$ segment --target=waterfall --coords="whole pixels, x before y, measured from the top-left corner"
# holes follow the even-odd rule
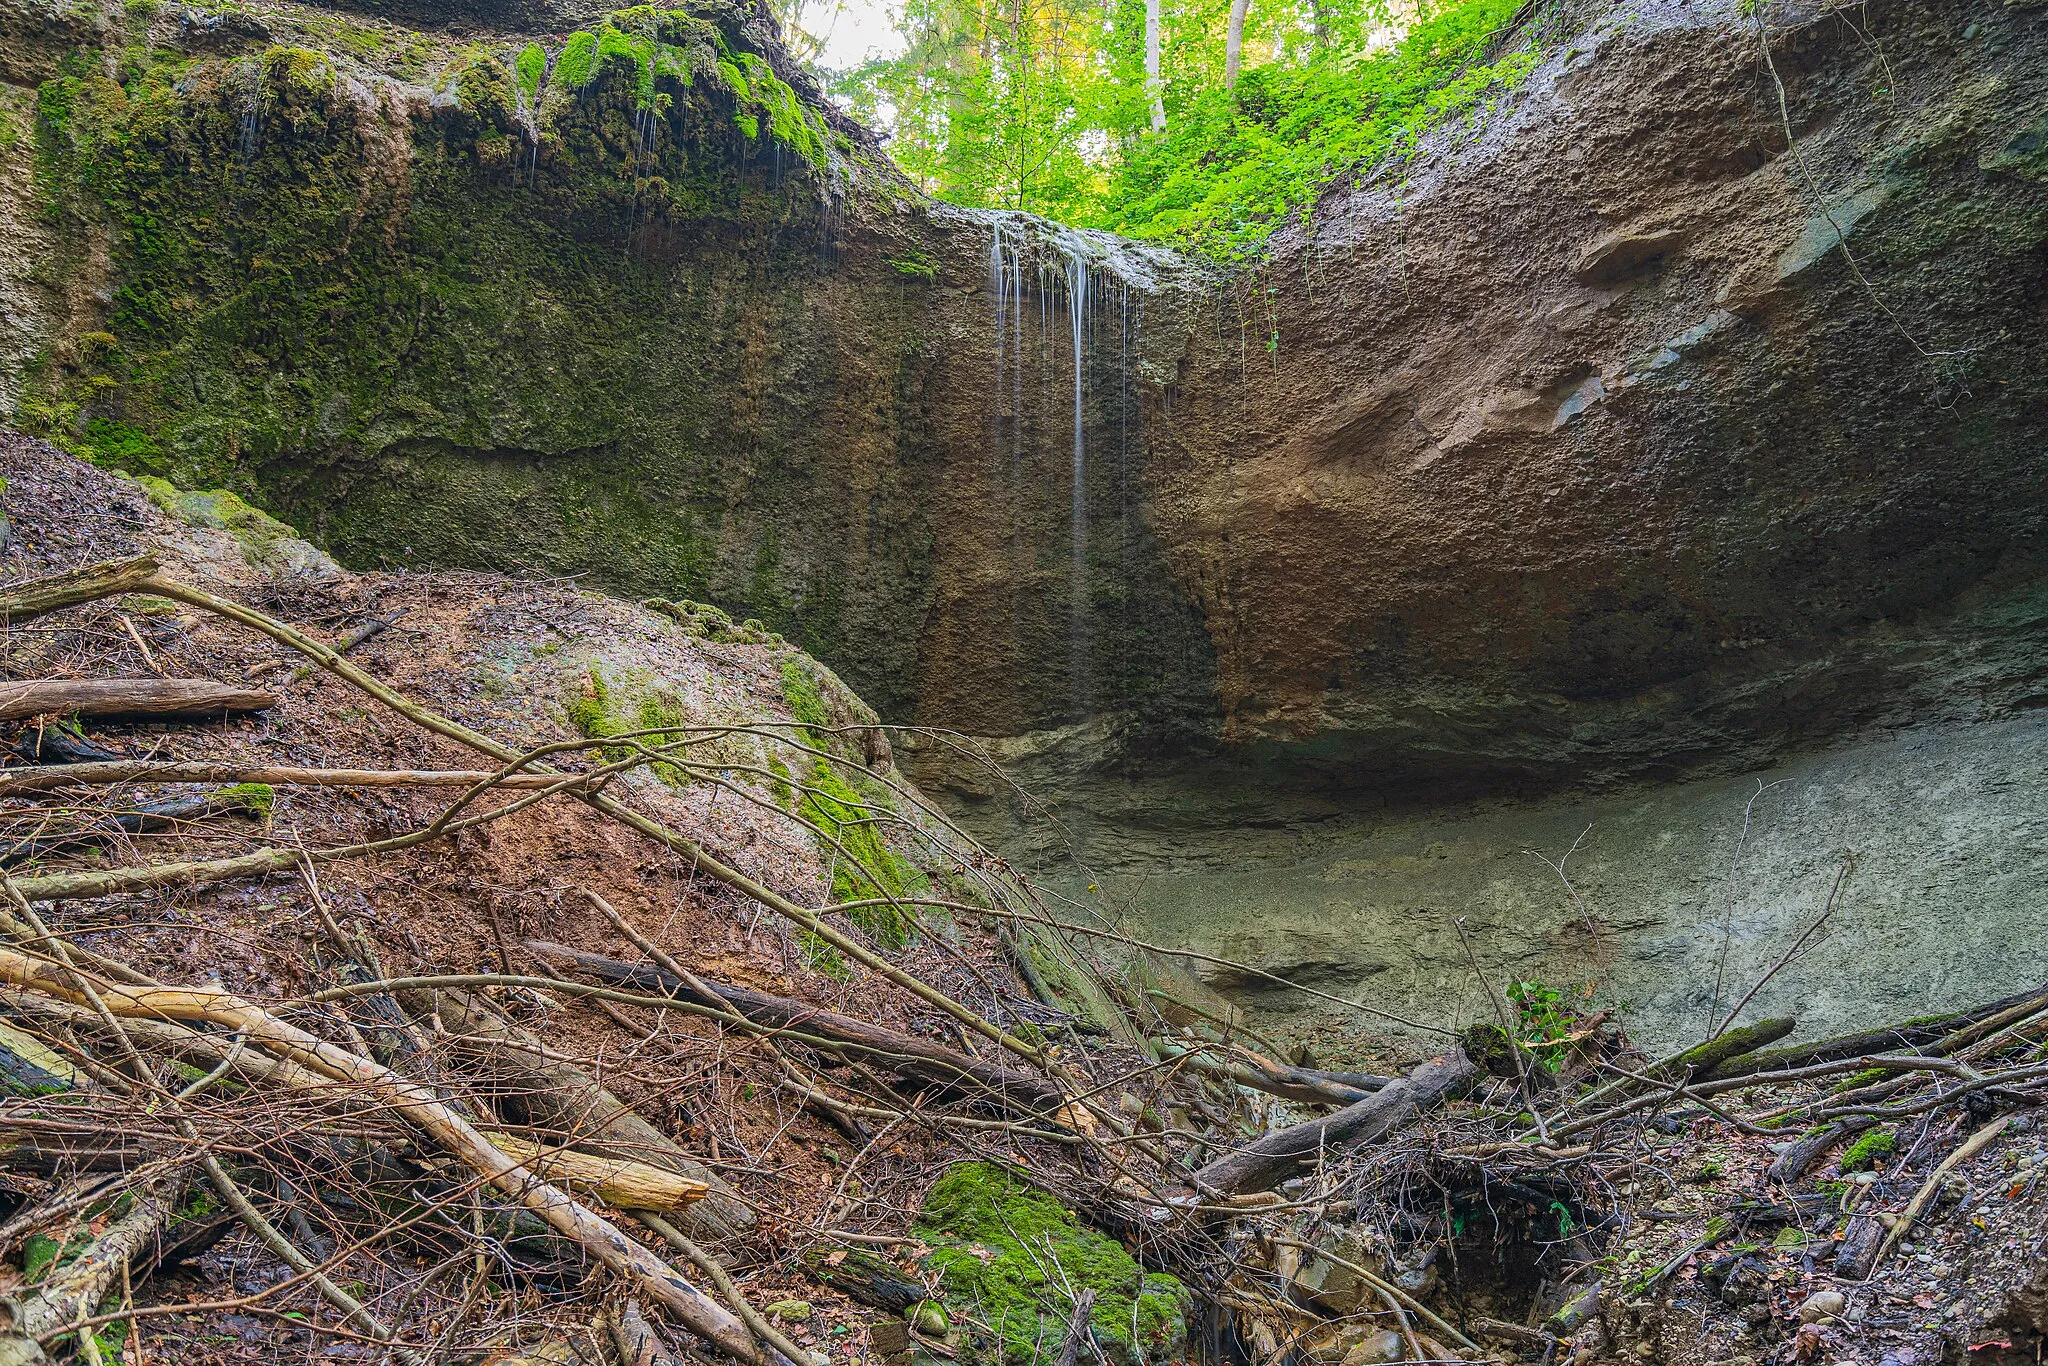
[[[1120,591],[1122,618],[1098,621],[1092,578],[1095,568],[1127,580],[1133,531],[1131,445],[1145,296],[1158,287],[1158,255],[1102,234],[1061,227],[1007,211],[967,210],[987,231],[986,267],[994,350],[990,365],[990,475],[1008,460],[1000,490],[1009,514],[1010,553],[1024,583],[1035,560],[1025,539],[1035,497],[1056,497],[1056,486],[1032,488],[1027,480],[1025,427],[1033,417],[1059,411],[1062,361],[1071,364],[1067,573],[1070,706],[1075,720],[1127,699],[1097,694],[1094,663],[1098,641],[1126,640],[1130,632],[1128,594]],[[1113,290],[1107,301],[1118,329],[1114,393],[1091,386],[1091,346],[1096,344],[1103,305],[1098,296]],[[1038,394],[1026,410],[1027,311],[1036,304],[1040,333],[1032,341]],[[1088,425],[1091,393],[1099,409],[1097,468],[1091,476]],[[1101,438],[1116,436],[1115,460],[1103,468]],[[1067,355],[1060,356],[1058,310],[1065,306]],[[1045,611],[1020,592],[1019,617]],[[1113,521],[1097,527],[1090,519],[1099,508],[1114,511]],[[1041,519],[1057,517],[1057,506],[1039,503]],[[1108,481],[1099,500],[1090,491]],[[1099,357],[1107,380],[1107,355]],[[1097,544],[1105,533],[1116,542]]]

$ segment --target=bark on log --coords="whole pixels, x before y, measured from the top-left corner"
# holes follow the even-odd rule
[[[1570,1337],[1597,1313],[1605,1281],[1596,1279],[1588,1287],[1577,1293],[1542,1323],[1543,1331],[1559,1339]]]
[[[1859,1281],[1867,1279],[1874,1267],[1885,1237],[1885,1227],[1872,1215],[1857,1215],[1849,1221],[1838,1250],[1835,1265],[1835,1275],[1842,1280]]]
[[[886,1257],[865,1248],[820,1246],[806,1250],[801,1259],[811,1275],[823,1284],[860,1304],[898,1315],[929,1298],[925,1286]]]
[[[132,810],[98,818],[85,828],[15,842],[0,849],[0,865],[9,865],[31,859],[99,846],[122,836],[176,830],[181,825],[215,815],[262,814],[266,801],[253,794],[224,791],[203,796],[138,806]]]
[[[456,989],[400,991],[400,1002],[416,1019],[438,1015],[461,1049],[483,1055],[515,1085],[514,1101],[528,1124],[569,1135],[574,1143],[601,1145],[706,1184],[708,1196],[685,1209],[678,1220],[691,1235],[716,1243],[738,1238],[755,1226],[755,1214],[726,1183],[579,1067],[548,1056],[538,1038],[505,1020],[469,994]],[[472,1039],[489,1040],[487,1044],[471,1044]]]
[[[757,1364],[765,1359],[742,1322],[644,1247],[491,1144],[431,1088],[414,1083],[374,1061],[353,1055],[224,991],[208,988],[144,987],[104,982],[97,989],[102,1001],[117,1015],[208,1021],[236,1031],[306,1068],[361,1087],[480,1174],[489,1184],[528,1207],[610,1269],[635,1284],[707,1343],[740,1361]],[[56,966],[0,949],[0,980],[60,999],[78,1002],[83,995]]]
[[[680,1212],[709,1193],[709,1184],[642,1162],[623,1158],[596,1156],[559,1147],[545,1147],[501,1132],[484,1135],[492,1145],[545,1179],[592,1195],[616,1209]]]
[[[1761,1072],[1775,1071],[1916,1047],[1939,1041],[1951,1033],[2041,997],[2045,988],[2038,986],[2017,994],[1961,1011],[1927,1017],[1885,1028],[1840,1035],[1786,1048],[1748,1054],[1721,1064],[1709,1077],[1695,1077],[1694,1081],[1719,1081]]]
[[[623,1366],[684,1366],[683,1362],[646,1320],[637,1302],[629,1299],[614,1308],[609,1320],[609,1327]]]
[[[1197,1190],[1232,1195],[1272,1189],[1326,1151],[1356,1147],[1392,1132],[1424,1109],[1435,1107],[1463,1092],[1477,1071],[1461,1050],[1455,1048],[1443,1056],[1429,1060],[1379,1092],[1332,1115],[1275,1132],[1200,1169],[1192,1178]]]
[[[94,1313],[124,1265],[152,1248],[189,1187],[193,1169],[183,1165],[170,1169],[132,1195],[127,1212],[106,1228],[79,1257],[52,1272],[31,1297],[20,1303],[10,1328],[0,1338],[0,1366],[26,1366],[48,1360],[36,1339]]]
[[[0,798],[17,797],[62,787],[130,783],[197,783],[385,787],[470,787],[494,777],[490,770],[422,770],[330,769],[208,762],[117,760],[110,762],[77,762],[25,771],[10,771],[0,778]],[[561,783],[562,774],[518,773],[499,777],[495,786],[528,791]]]
[[[527,941],[527,947],[554,963],[578,969],[607,984],[660,993],[678,999],[728,1009],[754,1023],[775,1028],[794,1028],[876,1053],[898,1076],[986,1101],[1010,1113],[1053,1114],[1066,1104],[1066,1097],[1050,1079],[965,1054],[906,1033],[738,985],[704,979],[716,995],[705,1001],[684,982],[664,969],[586,953],[545,941]]]
[[[1706,1080],[1724,1074],[1717,1070],[1735,1059],[1754,1052],[1790,1034],[1797,1026],[1796,1018],[1780,1017],[1730,1030],[1675,1057],[1651,1075],[1661,1079],[1674,1079],[1689,1075],[1694,1080]]]
[[[1818,1133],[1797,1140],[1773,1161],[1767,1173],[1767,1180],[1788,1186],[1803,1177],[1821,1157],[1850,1135],[1875,1126],[1878,1120],[1868,1116],[1852,1116],[1829,1123]]]
[[[0,685],[0,722],[47,714],[166,719],[219,719],[229,714],[262,711],[277,705],[276,694],[200,679],[130,678],[112,679],[44,680]]]
[[[60,609],[139,589],[159,567],[154,556],[146,554],[128,558],[101,562],[0,589],[0,620],[19,622]]]
[[[85,762],[116,762],[121,760],[121,755],[93,743],[67,723],[26,726],[13,745],[13,753],[29,764],[40,765],[64,765]]]
[[[1075,1294],[1073,1306],[1062,1345],[1055,1366],[1077,1366],[1082,1352],[1089,1342],[1092,1328],[1091,1321],[1095,1298],[1094,1289],[1082,1289]]]

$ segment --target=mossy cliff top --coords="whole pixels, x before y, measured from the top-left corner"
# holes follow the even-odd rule
[[[0,295],[17,295],[16,368],[0,375],[17,423],[99,463],[242,495],[357,567],[420,563],[574,574],[620,593],[711,603],[831,659],[885,714],[991,733],[1058,721],[1092,697],[1205,692],[1200,628],[1166,580],[1136,507],[1142,448],[1137,340],[1096,342],[1088,398],[1095,558],[1078,581],[1067,565],[1073,402],[1063,351],[1012,403],[1006,465],[979,459],[990,426],[986,222],[923,201],[787,54],[761,11],[723,0],[621,9],[548,31],[479,31],[283,2],[212,12],[137,4],[99,30],[48,11],[7,70],[0,197],[34,235],[19,279],[0,264]],[[1027,665],[1061,656],[1077,611],[1105,622],[1088,687]],[[985,602],[992,552],[1019,591]],[[901,623],[932,621],[926,642]]]

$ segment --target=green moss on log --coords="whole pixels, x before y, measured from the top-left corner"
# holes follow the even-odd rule
[[[1081,1226],[1072,1212],[1007,1169],[993,1164],[969,1163],[952,1167],[927,1194],[917,1229],[933,1248],[926,1265],[937,1271],[954,1323],[976,1325],[962,1330],[961,1360],[988,1366],[1021,1366],[1045,1358],[1064,1335],[1074,1291],[1093,1289],[1096,1295],[1092,1321],[1097,1340],[1113,1366],[1131,1366],[1177,1359],[1185,1344],[1191,1298],[1185,1287],[1171,1275],[1146,1272],[1117,1242]]]

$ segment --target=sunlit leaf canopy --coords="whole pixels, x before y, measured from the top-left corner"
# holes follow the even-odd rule
[[[907,0],[895,11],[904,51],[833,75],[833,90],[869,123],[889,128],[894,159],[930,193],[960,205],[1027,210],[1066,222],[1226,255],[1254,254],[1277,225],[1308,212],[1320,190],[1338,175],[1359,175],[1412,146],[1421,131],[1506,94],[1535,61],[1514,0],[1254,0],[1243,6],[1240,66],[1234,85],[1225,81],[1232,0],[1154,0],[1158,5],[1158,128],[1146,65],[1147,0]],[[807,15],[785,0],[784,26],[801,30]]]

